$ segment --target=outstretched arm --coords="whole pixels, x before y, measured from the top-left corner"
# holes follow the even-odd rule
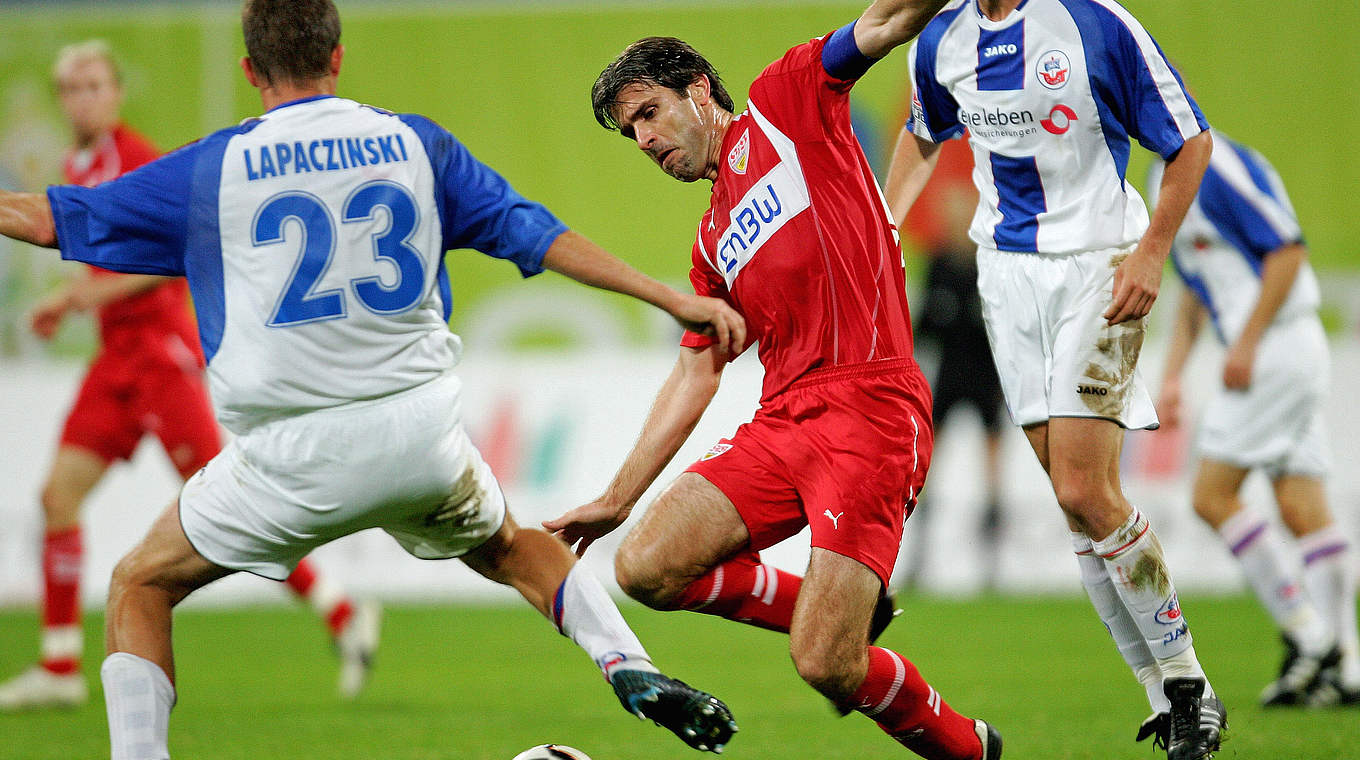
[[[35,193],[19,193],[0,190],[0,235],[10,238],[49,248],[55,248],[57,244],[54,221],[50,204],[45,194]]]
[[[154,275],[122,274],[96,277],[88,274],[71,281],[44,299],[29,314],[30,328],[43,340],[51,339],[68,313],[72,311],[91,311],[109,303],[141,293],[167,282],[172,278]]]
[[[1174,237],[1199,189],[1212,151],[1212,137],[1207,130],[1187,140],[1175,156],[1167,162],[1149,226],[1135,249],[1120,265],[1115,273],[1111,305],[1104,315],[1110,325],[1141,318],[1149,313],[1158,294],[1164,265]]]
[[[920,138],[904,127],[900,132],[892,157],[886,180],[885,195],[895,223],[901,228],[908,213],[927,183],[938,161],[939,145]]]
[[[715,338],[724,351],[731,355],[739,354],[745,345],[745,324],[743,318],[724,302],[719,299],[683,294],[638,271],[579,233],[568,230],[557,237],[544,255],[543,266],[585,284],[633,296],[661,308],[674,317],[687,330]]]
[[[918,35],[934,15],[946,4],[947,0],[876,0],[865,11],[855,25],[855,42],[861,53],[871,58],[883,58],[894,48],[909,41]]]
[[[672,372],[659,392],[636,443],[603,495],[594,502],[572,510],[558,518],[542,523],[544,528],[554,532],[575,548],[577,555],[583,555],[589,545],[624,522],[637,502],[671,460],[690,434],[716,393],[726,363],[712,345],[702,349],[683,348]]]

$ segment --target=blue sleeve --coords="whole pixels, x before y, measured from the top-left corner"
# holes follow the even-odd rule
[[[964,128],[958,119],[959,105],[945,87],[937,80],[935,67],[941,38],[959,12],[943,12],[929,23],[912,48],[909,58],[913,90],[910,115],[906,123],[906,128],[920,138],[938,143],[957,137],[963,133]]]
[[[503,177],[477,159],[446,130],[423,116],[406,114],[399,117],[420,136],[430,160],[436,179],[436,197],[441,218],[445,250],[472,248],[494,257],[514,261],[525,278],[543,271],[543,258],[550,246],[568,227],[542,205],[526,199],[513,189]]]
[[[174,276],[184,276],[195,163],[202,150],[202,143],[194,143],[93,189],[76,186],[52,186],[47,192],[53,215],[59,248],[64,259],[80,261],[117,272]]]
[[[842,80],[855,80],[863,76],[878,59],[872,58],[863,54],[858,47],[854,37],[854,29],[857,22],[852,22],[829,34],[822,50],[822,62],[824,70],[832,77]]]
[[[1186,89],[1180,75],[1170,64],[1158,44],[1134,18],[1121,8],[1117,10],[1096,3],[1082,4],[1063,0],[1080,28],[1096,96],[1108,106],[1127,133],[1145,147],[1169,160],[1188,139],[1209,128],[1207,119]]]
[[[1205,172],[1196,201],[1205,215],[1223,237],[1236,248],[1252,257],[1257,268],[1266,255],[1286,245],[1302,241],[1295,228],[1282,229],[1267,216],[1273,210],[1262,208],[1261,203],[1271,201],[1258,193],[1242,191],[1233,179],[1212,165]]]

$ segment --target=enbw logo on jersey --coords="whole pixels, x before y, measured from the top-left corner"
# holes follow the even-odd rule
[[[728,227],[717,236],[715,243],[717,260],[715,264],[730,289],[742,269],[762,246],[787,222],[811,206],[806,186],[788,163],[780,163],[755,182],[738,203],[730,209]]]
[[[749,130],[744,132],[733,149],[729,153],[727,157],[727,162],[729,166],[735,173],[743,175],[746,173],[749,156],[750,136]]]
[[[1066,86],[1071,68],[1067,55],[1058,49],[1043,54],[1036,65],[1036,74],[1041,84],[1047,89],[1056,90]]]
[[[1182,623],[1182,613],[1179,607],[1177,595],[1173,593],[1163,604],[1155,615],[1156,621],[1163,625],[1176,625]]]

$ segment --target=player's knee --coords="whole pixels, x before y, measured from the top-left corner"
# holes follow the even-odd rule
[[[802,679],[820,693],[834,701],[840,702],[852,695],[863,677],[863,672],[856,672],[856,660],[837,650],[835,646],[814,641],[790,638],[790,654],[797,672]]]
[[[48,482],[43,488],[40,498],[47,531],[60,530],[74,526],[78,523],[79,515],[79,500],[66,489],[52,482]]]
[[[1063,511],[1085,523],[1100,522],[1096,518],[1118,505],[1114,490],[1102,479],[1074,475],[1063,477],[1054,476],[1053,487],[1059,504]]]
[[[639,552],[626,543],[615,555],[615,578],[621,589],[631,598],[655,609],[663,609],[669,600],[660,577]]]

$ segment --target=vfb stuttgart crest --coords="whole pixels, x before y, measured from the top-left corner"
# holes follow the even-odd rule
[[[727,162],[730,168],[738,174],[744,175],[747,170],[749,154],[750,139],[748,130],[743,133],[732,150],[728,153]]]
[[[1057,90],[1066,86],[1071,70],[1069,59],[1063,51],[1053,50],[1043,54],[1039,59],[1036,66],[1036,74],[1039,81],[1046,89]]]

